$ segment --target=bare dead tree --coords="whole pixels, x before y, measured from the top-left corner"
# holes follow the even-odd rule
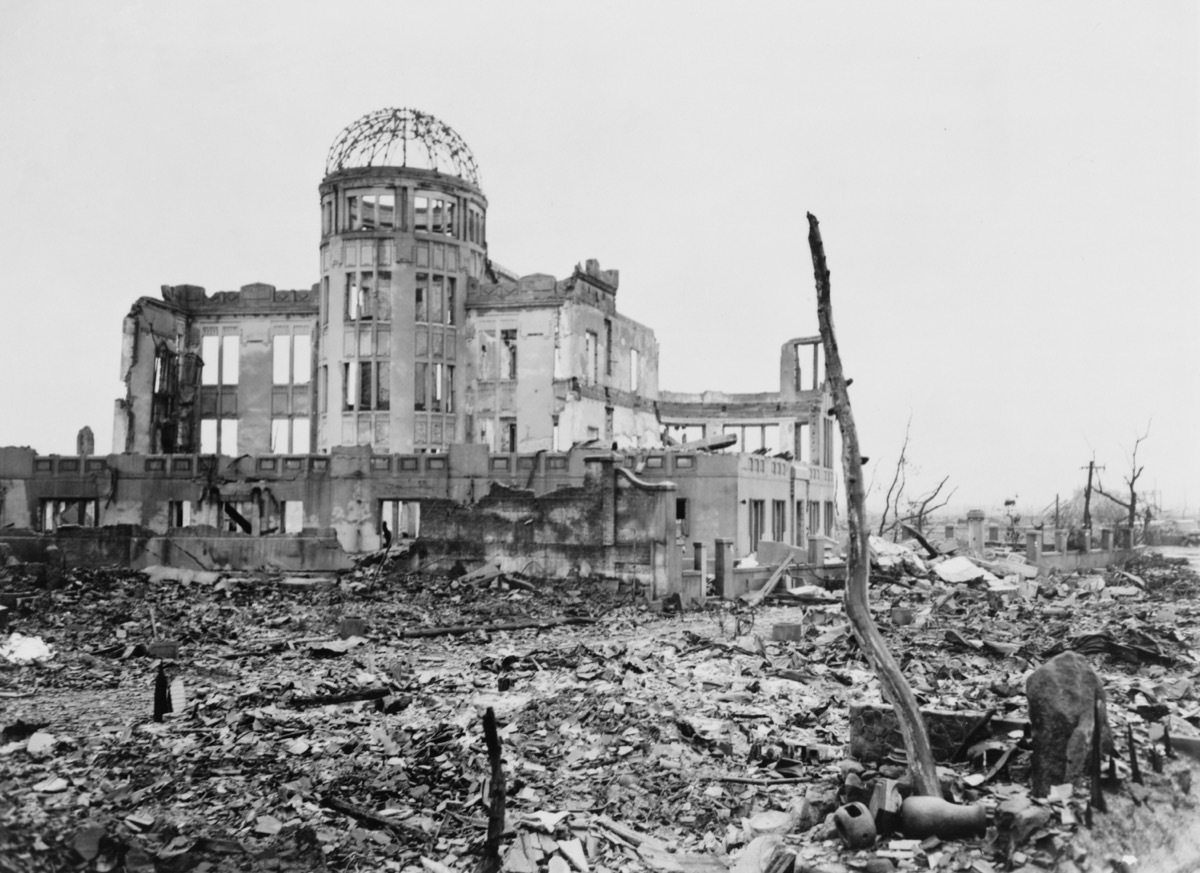
[[[845,592],[845,607],[855,637],[879,678],[884,696],[893,706],[904,742],[915,791],[919,795],[940,796],[941,792],[927,731],[913,691],[897,665],[871,615],[868,599],[870,564],[861,451],[833,325],[830,298],[830,277],[817,219],[809,212],[809,242],[814,268],[818,302],[818,316],[826,364],[826,372],[842,437],[842,464],[846,485],[849,544],[847,551],[847,580]]]
[[[888,530],[895,528],[897,522],[893,521],[892,528],[887,527],[888,516],[891,512],[898,520],[899,514],[899,502],[905,486],[907,465],[906,454],[910,435],[911,421],[911,413],[905,428],[905,434],[893,478],[886,495],[884,508],[879,527],[878,536],[883,537]]]
[[[928,517],[934,512],[946,506],[958,488],[951,489],[945,496],[940,503],[934,503],[950,477],[946,475],[931,492],[917,498],[908,501],[909,513],[900,521],[910,525],[923,534],[925,530]]]
[[[1149,422],[1146,431],[1136,438],[1129,460],[1130,473],[1123,478],[1129,490],[1129,500],[1125,501],[1104,491],[1098,478],[1094,490],[1102,496],[1122,507],[1127,511],[1128,526],[1132,530],[1136,529],[1137,501],[1136,483],[1145,467],[1139,467],[1137,461],[1137,455],[1140,443],[1148,437],[1149,431]]]

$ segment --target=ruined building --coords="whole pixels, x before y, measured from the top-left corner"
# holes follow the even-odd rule
[[[435,118],[412,110],[382,110],[354,122],[333,142],[319,189],[319,280],[310,288],[284,291],[263,283],[211,294],[197,286],[163,286],[160,298],[140,297],[124,320],[121,367],[127,395],[116,402],[111,456],[45,457],[25,449],[0,449],[0,525],[46,533],[117,524],[131,525],[130,561],[171,560],[234,566],[319,567],[382,544],[386,530],[441,554],[501,560],[560,573],[582,565],[649,583],[658,594],[678,583],[683,552],[694,542],[731,541],[727,551],[749,555],[764,538],[803,546],[811,536],[831,534],[834,523],[834,441],[818,337],[791,340],[782,345],[778,390],[759,394],[675,393],[658,389],[658,344],[652,330],[617,312],[619,274],[590,259],[561,279],[548,274],[514,275],[491,260],[487,242],[487,206],[474,157],[459,135]],[[717,436],[737,437],[728,451],[708,451]]]

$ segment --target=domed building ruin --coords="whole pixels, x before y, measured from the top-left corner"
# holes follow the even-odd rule
[[[285,291],[263,283],[212,293],[191,285],[163,286],[159,298],[141,297],[124,320],[121,370],[128,390],[115,407],[112,454],[103,458],[42,456],[25,449],[0,449],[0,482],[19,483],[23,499],[5,499],[4,522],[45,536],[66,529],[131,525],[130,562],[191,560],[202,565],[316,568],[380,547],[390,535],[463,560],[491,560],[558,573],[589,569],[649,586],[650,597],[683,589],[771,540],[823,561],[825,539],[834,531],[834,436],[816,336],[783,342],[776,390],[754,394],[684,394],[659,390],[657,341],[651,329],[617,312],[619,273],[589,259],[561,278],[543,272],[517,277],[492,260],[487,241],[488,206],[475,156],[457,132],[435,117],[412,109],[383,109],[362,117],[341,131],[329,150],[319,192],[319,271],[312,287]]]

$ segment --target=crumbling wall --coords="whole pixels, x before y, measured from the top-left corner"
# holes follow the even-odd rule
[[[445,554],[458,559],[500,561],[506,569],[522,570],[531,562],[536,562],[549,574],[565,574],[586,561],[598,572],[612,573],[611,562],[603,560],[603,486],[594,478],[579,488],[565,488],[539,497],[530,491],[493,484],[488,494],[473,505],[445,499],[422,500],[421,543],[430,554]]]
[[[329,567],[328,549],[335,549],[339,557],[381,548],[381,501],[419,504],[424,553],[464,559],[503,560],[509,569],[522,569],[534,561],[538,572],[563,573],[581,569],[643,582],[661,594],[678,573],[670,563],[674,548],[674,484],[639,480],[618,465],[633,460],[605,452],[578,451],[562,454],[492,455],[479,445],[455,445],[448,454],[378,455],[365,446],[336,449],[329,455],[280,456],[144,455],[123,454],[100,457],[37,456],[31,449],[0,449],[0,484],[5,523],[28,529],[28,537],[52,543],[54,536],[39,536],[44,509],[62,504],[87,508],[80,539],[126,538],[128,554],[115,559],[178,562],[185,566],[298,569]],[[302,529],[279,529],[280,518],[295,517],[302,517]],[[142,532],[135,535],[108,532],[117,523]],[[63,514],[61,522],[68,526],[78,521]]]
[[[553,576],[583,571],[640,582],[653,597],[678,583],[679,567],[670,563],[674,536],[670,514],[673,510],[673,486],[646,487],[616,473],[610,459],[594,460],[582,486],[561,488],[544,494],[495,484],[475,505],[444,499],[422,501],[422,527],[420,543],[428,555],[497,562],[506,570],[533,569]]]

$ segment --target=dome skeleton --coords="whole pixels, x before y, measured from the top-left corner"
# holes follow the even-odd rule
[[[425,153],[425,168],[458,176],[476,187],[480,185],[478,168],[472,152],[460,136],[450,127],[431,115],[408,108],[376,110],[358,119],[341,132],[330,148],[326,163],[326,175],[357,167],[390,166],[409,166],[409,144],[420,145]],[[419,154],[414,147],[413,161],[419,161]],[[411,166],[422,167],[421,162]]]

